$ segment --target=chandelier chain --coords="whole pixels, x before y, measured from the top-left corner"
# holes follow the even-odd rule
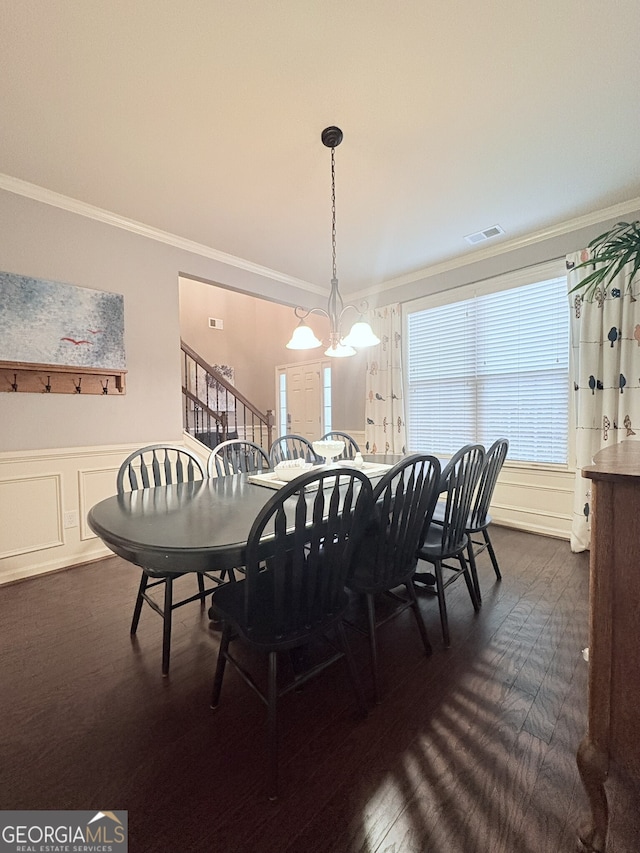
[[[354,355],[356,351],[355,347],[365,347],[380,344],[369,324],[365,322],[362,315],[368,308],[366,301],[360,302],[360,308],[353,304],[344,305],[339,289],[337,277],[336,244],[336,200],[335,177],[335,148],[342,142],[343,134],[340,128],[332,126],[322,130],[321,139],[324,146],[331,149],[331,205],[332,227],[331,233],[332,251],[332,275],[330,291],[326,309],[319,307],[307,309],[297,306],[294,311],[295,315],[300,321],[287,345],[289,349],[303,349],[314,348],[322,345],[311,329],[304,321],[311,314],[321,314],[329,320],[329,346],[325,353],[326,356],[341,357]],[[360,316],[345,339],[343,339],[341,324],[343,317],[348,310],[353,310]]]
[[[332,187],[332,277],[334,281],[337,277],[336,254],[336,212],[335,189],[335,147],[331,147],[331,165]]]

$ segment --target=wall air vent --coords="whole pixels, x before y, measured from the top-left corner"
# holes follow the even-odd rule
[[[223,319],[213,318],[209,317],[208,322],[209,328],[214,329],[219,329],[219,330],[223,329]]]
[[[487,240],[505,233],[503,228],[497,224],[481,231],[465,236],[465,240],[472,245],[478,244]]]

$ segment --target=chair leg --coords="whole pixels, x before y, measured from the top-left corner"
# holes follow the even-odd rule
[[[417,598],[415,588],[412,580],[410,578],[405,585],[410,599],[412,603],[412,608],[420,634],[422,639],[426,654],[429,655],[432,653],[432,648],[429,640],[427,631]]]
[[[450,637],[448,625],[448,620],[443,583],[442,564],[438,559],[434,564],[436,580],[436,590],[438,601],[441,623],[444,644],[445,648],[449,648],[450,644]]]
[[[136,601],[130,630],[130,634],[134,635],[136,633],[144,600],[143,595],[146,589],[149,579],[148,575],[143,570]]]
[[[197,573],[197,578],[198,586],[200,597],[201,608],[204,608],[205,604],[205,591],[204,578],[201,573]]]
[[[234,569],[224,569],[220,571],[220,581],[235,582],[236,578]]]
[[[459,552],[458,558],[465,581],[475,612],[479,612],[480,606],[479,601],[478,601],[472,577],[469,568],[469,566],[466,560],[463,552]]]
[[[380,697],[378,673],[378,663],[377,644],[375,614],[375,605],[373,593],[366,593],[367,613],[370,653],[374,690],[374,698],[376,703],[380,704]]]
[[[211,707],[214,709],[218,707],[221,691],[227,658],[226,657],[232,633],[231,627],[228,623],[224,623],[223,629],[220,643],[212,692],[211,701]]]
[[[482,600],[475,558],[473,543],[471,537],[469,536],[467,548],[469,566],[477,600],[480,604]]]
[[[269,765],[269,800],[276,800],[278,795],[278,740],[277,717],[277,652],[272,650],[269,655],[268,690],[268,733]]]
[[[171,637],[172,617],[173,592],[172,594],[173,584],[173,577],[167,576],[165,580],[165,590],[163,616],[163,636],[162,659],[162,676],[167,678],[169,670]]]
[[[499,567],[495,552],[489,536],[488,529],[484,528],[482,532],[488,549],[495,573],[498,581],[502,580],[502,576]]]
[[[366,701],[355,663],[352,651],[348,642],[343,622],[338,624],[336,630],[337,636],[345,657],[358,706],[364,718],[368,715],[368,710]]]

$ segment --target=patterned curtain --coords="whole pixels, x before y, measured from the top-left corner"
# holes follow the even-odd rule
[[[571,376],[575,397],[575,427],[576,475],[571,540],[571,550],[576,551],[588,550],[590,542],[591,481],[582,477],[582,467],[592,464],[594,455],[602,448],[628,438],[637,439],[640,435],[640,307],[638,282],[634,283],[631,290],[627,287],[629,267],[604,288],[597,289],[591,301],[579,294],[569,293],[571,309]],[[577,264],[589,258],[589,249],[567,256],[567,278],[569,291],[590,272],[590,267],[574,270]]]
[[[365,452],[375,454],[401,454],[405,452],[406,442],[402,373],[402,329],[401,306],[398,304],[374,309],[368,312],[368,319],[374,332],[380,338],[381,344],[368,350],[365,411]]]

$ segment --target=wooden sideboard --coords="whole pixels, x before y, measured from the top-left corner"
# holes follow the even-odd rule
[[[591,806],[591,824],[580,838],[583,850],[601,853],[606,849],[609,813],[605,783],[612,765],[620,770],[623,783],[635,787],[640,782],[640,441],[627,440],[598,452],[594,458],[594,464],[583,470],[583,476],[592,480],[592,531],[591,535],[588,730],[578,749],[577,760],[579,770]]]

